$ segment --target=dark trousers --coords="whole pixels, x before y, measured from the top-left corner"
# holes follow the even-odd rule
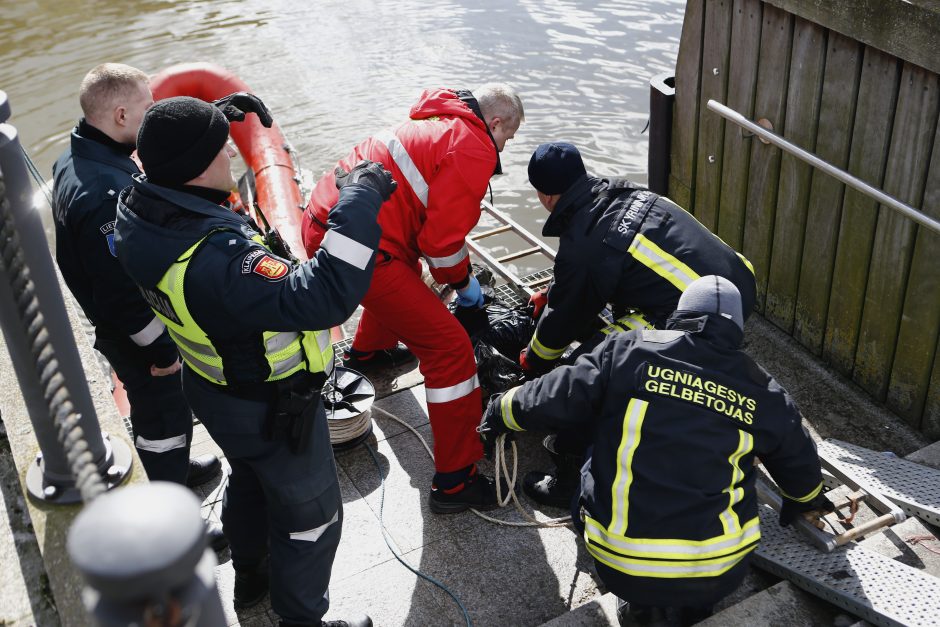
[[[224,532],[230,543],[235,571],[252,570],[270,553],[270,591],[272,607],[284,622],[317,624],[330,606],[327,593],[333,560],[341,535],[343,511],[325,413],[320,403],[306,450],[299,454],[291,453],[285,440],[265,441],[262,436],[262,426],[273,401],[238,398],[212,385],[184,366],[183,387],[194,411],[223,452],[232,469],[223,504],[222,519]]]
[[[105,356],[126,390],[131,410],[130,419],[134,432],[134,443],[145,470],[151,482],[159,480],[185,484],[189,468],[189,455],[193,432],[192,413],[184,397],[179,373],[161,377],[152,377],[145,353],[128,338],[106,336],[98,333],[94,347]]]

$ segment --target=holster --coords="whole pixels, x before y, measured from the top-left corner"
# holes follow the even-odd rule
[[[308,445],[317,409],[321,400],[321,392],[324,376],[307,373],[300,373],[285,380],[276,382],[276,400],[273,408],[266,418],[263,428],[263,437],[267,440],[285,439],[291,452],[295,454],[303,453]]]

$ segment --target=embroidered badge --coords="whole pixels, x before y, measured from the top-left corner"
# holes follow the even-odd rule
[[[275,281],[283,278],[289,273],[289,266],[284,262],[276,258],[271,256],[263,249],[258,248],[249,252],[242,261],[241,270],[243,274],[254,273],[268,280]]]
[[[106,241],[109,251],[112,256],[116,257],[116,250],[114,242],[114,232],[116,221],[111,221],[99,227],[99,231],[106,237]]]

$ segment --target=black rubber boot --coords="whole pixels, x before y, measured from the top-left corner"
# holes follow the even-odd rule
[[[576,455],[556,453],[546,446],[555,464],[555,468],[552,472],[534,471],[528,472],[523,478],[523,490],[532,500],[542,505],[566,509],[570,507],[575,494],[580,488],[580,470],[583,463],[583,457]]]
[[[255,568],[244,570],[236,570],[234,584],[234,596],[233,605],[236,610],[243,610],[253,607],[262,601],[268,592],[269,587],[268,562],[266,560]]]

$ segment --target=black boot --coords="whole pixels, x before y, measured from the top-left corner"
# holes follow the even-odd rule
[[[186,483],[187,487],[196,487],[208,481],[216,476],[221,469],[221,462],[217,456],[210,454],[206,454],[189,460],[189,468]]]
[[[371,619],[368,615],[362,614],[363,615],[354,616],[347,619],[327,620],[321,621],[318,625],[314,623],[293,623],[285,621],[280,621],[279,627],[372,627],[373,624]]]
[[[234,590],[234,598],[233,605],[236,610],[244,610],[255,606],[265,598],[269,588],[268,562],[265,560],[254,568],[235,571]]]
[[[498,506],[495,480],[479,473],[474,465],[466,479],[453,488],[445,489],[433,484],[429,495],[429,509],[436,514],[450,514],[462,512],[470,508],[481,510],[493,509]]]
[[[575,494],[580,488],[580,470],[584,460],[581,456],[564,453],[555,453],[552,449],[548,449],[551,457],[555,463],[555,468],[553,472],[535,471],[527,472],[523,479],[523,491],[535,502],[543,505],[565,509],[570,507]]]

